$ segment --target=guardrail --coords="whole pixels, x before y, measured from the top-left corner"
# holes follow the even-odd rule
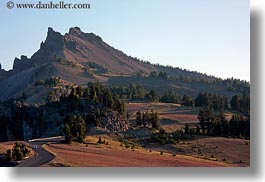
[[[34,142],[46,140],[59,139],[65,137],[63,136],[56,136],[56,137],[42,138],[29,140],[28,142]]]

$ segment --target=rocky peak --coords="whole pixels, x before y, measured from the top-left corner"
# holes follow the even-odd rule
[[[49,27],[48,30],[47,37],[44,43],[42,42],[40,46],[40,48],[31,58],[33,61],[35,65],[40,65],[47,62],[51,61],[51,57],[52,59],[55,55],[60,57],[64,57],[63,52],[63,51],[65,47],[65,40],[63,35],[61,35],[61,33],[54,31],[53,28]]]
[[[73,27],[69,29],[69,34],[72,35],[79,35],[83,34],[83,33],[79,27]]]
[[[22,55],[20,59],[16,57],[13,64],[13,69],[17,71],[19,70],[21,71],[31,66],[30,59],[27,58],[29,57]]]
[[[101,43],[103,41],[101,37],[98,36],[93,33],[86,33],[82,32],[82,30],[78,27],[73,27],[69,29],[69,33],[64,35],[66,36],[64,37],[68,37],[65,39],[67,39],[72,36],[74,36],[86,41],[89,41],[95,43]]]
[[[64,40],[63,42],[63,37],[60,33],[55,31],[50,27],[48,29],[47,37],[45,43],[52,43],[50,42],[58,44],[63,44]]]

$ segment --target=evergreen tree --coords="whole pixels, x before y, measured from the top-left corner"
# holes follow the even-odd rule
[[[159,129],[161,125],[160,123],[160,119],[158,114],[156,111],[155,114],[152,110],[151,115],[151,120],[152,128]]]
[[[186,123],[185,128],[185,134],[188,134],[186,135],[190,134],[190,129],[188,123]]]
[[[77,122],[77,134],[78,132],[77,137],[77,142],[82,143],[83,143],[84,140],[86,136],[86,125],[84,120],[79,114],[76,118],[76,121],[74,122]]]
[[[205,133],[206,127],[208,131],[206,132],[209,133],[210,133],[211,121],[213,113],[212,112],[208,107],[204,107],[206,108],[201,109],[198,115],[198,118],[200,122],[201,130],[202,128],[202,133],[205,134]]]
[[[12,158],[16,161],[21,161],[23,158],[23,153],[21,151],[20,145],[19,147],[16,143],[16,145],[12,150]]]
[[[6,153],[6,158],[5,156],[6,161],[10,162],[12,159],[12,150],[10,149],[8,149]]]
[[[86,134],[86,124],[83,118],[79,115],[72,115],[71,117],[67,116],[66,115],[65,121],[65,125],[64,132],[66,136],[65,137],[65,142],[70,144],[72,141],[73,140],[78,141],[76,142],[82,143],[85,138]]]
[[[191,96],[189,96],[185,94],[182,99],[182,105],[189,107],[193,107],[194,106],[194,102]]]
[[[142,115],[141,111],[138,111],[136,114],[136,124],[139,126],[143,125],[142,124]]]
[[[234,95],[231,100],[231,108],[235,110],[240,110],[240,96],[236,95]]]
[[[64,134],[65,132],[65,141],[67,144],[71,144],[73,139],[73,136],[71,135],[70,128],[68,123],[65,123]]]
[[[153,102],[157,102],[159,100],[158,95],[154,90],[151,90],[149,93],[150,97],[150,101]]]

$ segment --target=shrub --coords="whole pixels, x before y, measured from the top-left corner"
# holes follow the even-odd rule
[[[6,158],[4,158],[8,161],[14,160],[15,161],[20,161],[24,159],[30,152],[30,151],[27,147],[27,146],[23,144],[15,143],[15,144],[12,150],[10,149],[8,149],[6,153]]]
[[[247,145],[249,145],[249,142],[244,143]]]
[[[100,136],[97,143],[102,144],[102,140]]]
[[[6,157],[5,158],[7,162],[8,160],[8,162],[12,160],[12,153],[11,149],[8,149],[6,153]]]
[[[21,161],[23,158],[24,157],[22,152],[21,151],[20,147],[14,147],[12,150],[12,159],[16,161]]]

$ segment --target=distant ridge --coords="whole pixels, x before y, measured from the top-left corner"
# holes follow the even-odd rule
[[[191,82],[204,80],[208,83],[213,83],[221,80],[215,77],[193,71],[184,70],[179,68],[174,68],[170,66],[164,66],[157,64],[152,64],[127,55],[121,51],[116,49],[104,42],[102,38],[92,33],[85,33],[78,27],[73,27],[69,29],[69,32],[63,35],[49,27],[48,30],[46,40],[40,43],[40,49],[29,58],[23,55],[19,58],[14,58],[13,69],[9,71],[0,70],[0,100],[6,99],[14,96],[21,92],[25,89],[34,86],[36,81],[54,77],[59,77],[67,82],[80,85],[85,85],[90,81],[94,82],[99,81],[108,84],[128,83],[138,81],[133,79],[126,80],[126,78],[138,75],[146,77],[152,72],[160,73],[160,72],[164,73],[173,78],[186,78]],[[192,95],[196,95],[199,91],[213,89],[211,88],[205,88],[194,87],[194,85],[176,85],[178,82],[168,83],[164,89],[171,89],[179,91],[182,94],[187,92]],[[120,81],[113,81],[114,75],[116,79],[119,75]],[[151,83],[143,82],[143,84],[149,85],[153,85],[157,83]],[[219,92],[214,90],[211,92]]]

